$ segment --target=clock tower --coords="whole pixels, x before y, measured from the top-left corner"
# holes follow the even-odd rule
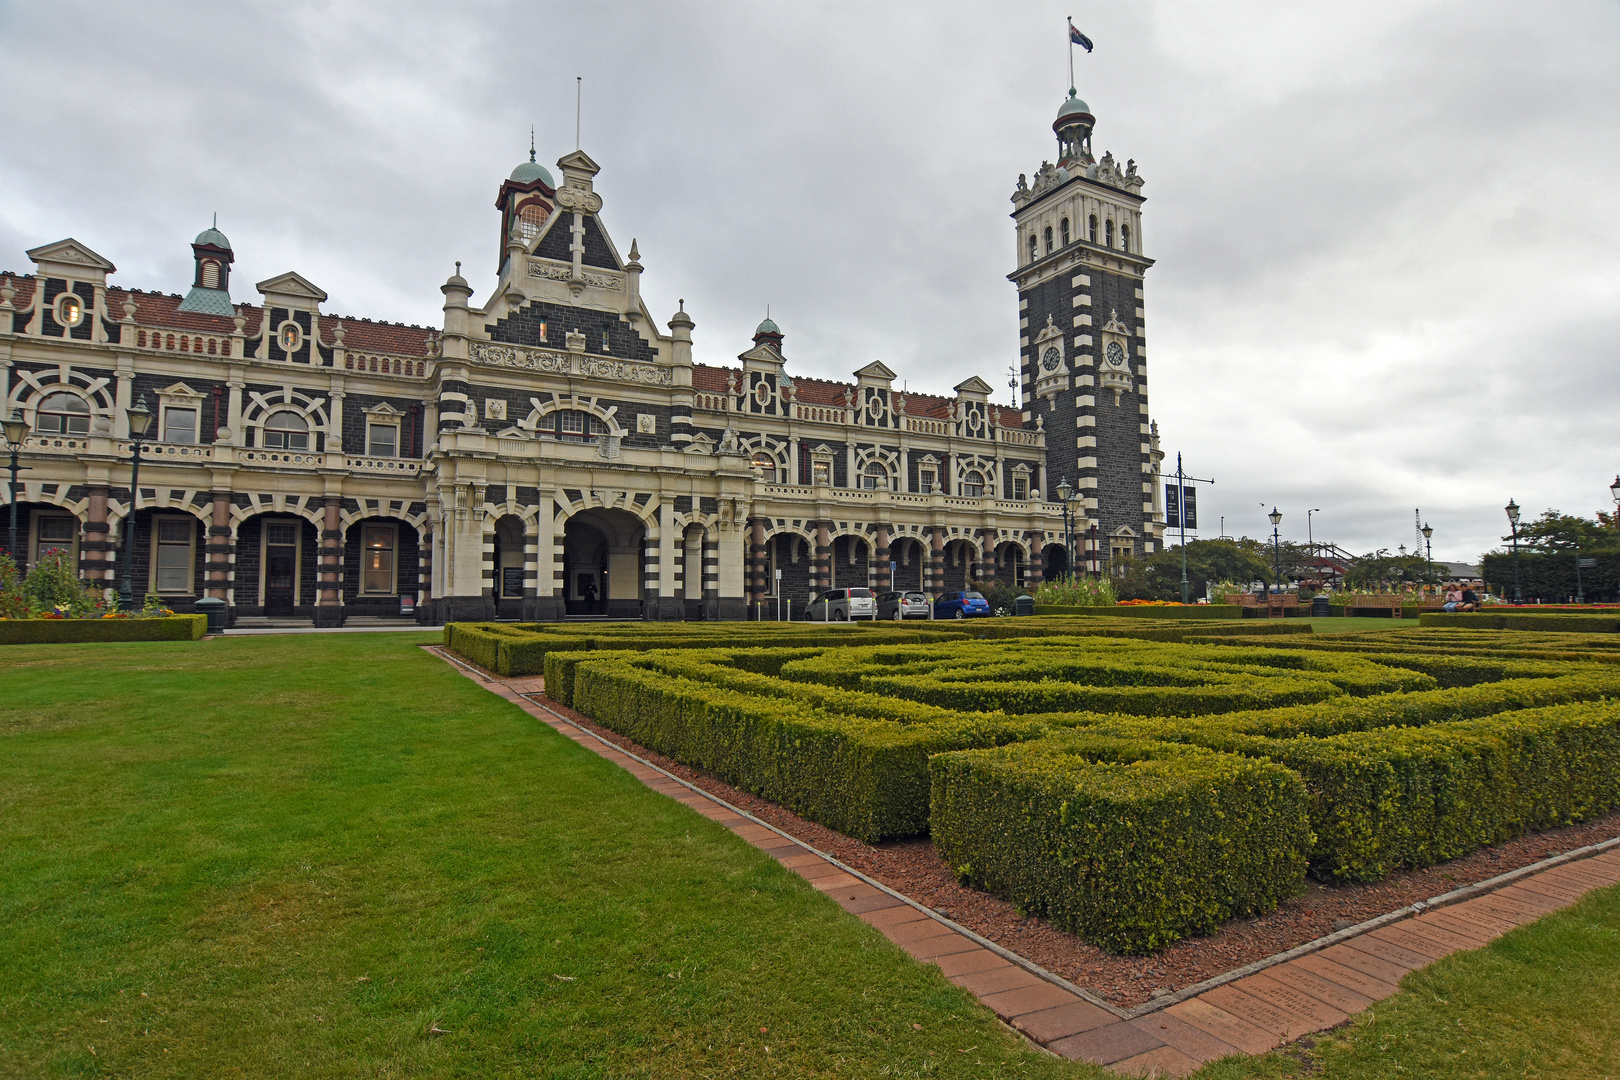
[[[1058,163],[1043,162],[1032,181],[1020,174],[1012,198],[1018,268],[1008,277],[1018,287],[1022,387],[1027,425],[1041,419],[1047,436],[1047,498],[1054,498],[1058,482],[1066,478],[1076,491],[1075,552],[1069,554],[1071,568],[1106,571],[1121,559],[1158,551],[1163,530],[1157,429],[1149,413],[1143,284],[1153,261],[1145,256],[1142,230],[1143,182],[1132,159],[1121,166],[1108,151],[1099,160],[1092,154],[1093,113],[1072,87],[1053,124],[1059,147]]]

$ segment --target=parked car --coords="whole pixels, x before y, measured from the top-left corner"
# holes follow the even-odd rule
[[[846,621],[854,619],[875,619],[877,611],[875,594],[870,588],[853,587],[835,589],[816,595],[809,604],[807,618],[812,621]]]
[[[934,614],[936,619],[952,618],[961,619],[972,617],[989,617],[992,613],[989,603],[980,592],[971,591],[954,591],[943,594],[934,604]]]
[[[915,591],[894,591],[881,594],[877,597],[877,619],[900,621],[907,618],[921,618],[926,619],[930,617],[930,603],[925,594]]]

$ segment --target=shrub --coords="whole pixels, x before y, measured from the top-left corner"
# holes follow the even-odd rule
[[[53,619],[11,619],[0,621],[0,645],[201,640],[207,632],[206,615],[176,615],[167,617],[141,618]]]
[[[1072,607],[1114,607],[1119,600],[1109,579],[1080,576],[1058,581],[1043,583],[1034,595],[1037,605],[1054,605]]]
[[[1268,911],[1302,890],[1310,841],[1304,785],[1294,773],[1270,763],[1185,746],[1072,732],[994,749],[941,753],[931,759],[933,839],[941,854],[962,878],[1109,949],[1127,953],[1149,952],[1190,934],[1208,933],[1230,918]]]

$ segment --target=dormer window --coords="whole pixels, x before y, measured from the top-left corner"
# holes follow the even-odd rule
[[[1044,230],[1045,251],[1050,254],[1054,249],[1053,229],[1048,225]]]
[[[1131,250],[1130,241],[1130,230],[1128,225],[1122,225],[1120,229],[1121,250],[1128,252]]]
[[[298,350],[302,340],[302,331],[296,322],[288,321],[282,323],[277,332],[277,338],[280,348],[289,354]]]
[[[220,288],[220,270],[219,263],[215,260],[210,259],[202,261],[200,278],[202,288],[215,289]]]
[[[1094,245],[1097,241],[1098,222],[1096,215],[1090,215],[1088,223],[1088,241]]]
[[[1070,242],[1070,223],[1068,218],[1064,217],[1060,223],[1060,232],[1061,244],[1066,247]]]
[[[57,301],[55,315],[56,321],[65,327],[70,328],[77,327],[83,321],[84,315],[83,301],[76,295],[72,293],[63,293]]]
[[[1105,246],[1111,248],[1114,246],[1114,223],[1110,220],[1105,223]]]

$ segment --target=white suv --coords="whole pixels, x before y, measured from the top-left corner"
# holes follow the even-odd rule
[[[810,603],[807,616],[810,621],[844,621],[856,619],[875,620],[877,609],[875,596],[872,589],[856,587],[834,589],[815,596]]]

